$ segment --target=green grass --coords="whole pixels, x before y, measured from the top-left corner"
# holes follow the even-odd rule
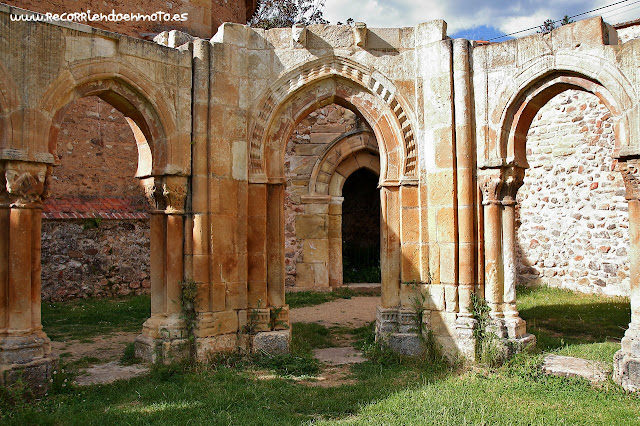
[[[548,287],[532,288],[519,287],[517,291],[518,309],[522,318],[527,321],[527,330],[537,336],[537,347],[544,351],[551,351],[563,355],[572,356],[611,363],[614,354],[619,348],[620,341],[630,321],[630,303],[628,298],[620,297],[608,297],[576,293],[571,291]]]
[[[60,303],[42,303],[42,321],[44,330],[52,340],[61,341],[74,339],[85,340],[111,332],[126,331],[140,331],[143,323],[150,315],[150,297],[146,295],[135,296],[112,299],[89,299]]]
[[[338,299],[349,299],[358,294],[351,289],[343,287],[330,292],[319,292],[309,291],[291,292],[286,294],[286,302],[291,309],[296,308],[312,306],[324,303]]]
[[[4,424],[218,424],[298,424],[321,423],[424,425],[475,424],[535,425],[540,424],[639,424],[640,418],[640,396],[626,393],[610,381],[597,387],[583,380],[542,375],[540,367],[542,355],[521,353],[505,366],[491,370],[484,368],[451,370],[443,364],[403,359],[372,345],[372,325],[354,329],[295,323],[292,328],[294,356],[265,357],[261,360],[222,362],[215,366],[175,366],[154,368],[150,375],[109,385],[71,388],[57,384],[51,394],[42,399],[21,403],[15,392],[1,402],[0,421]],[[573,352],[604,358],[605,349],[621,337],[628,322],[628,300],[586,296],[553,289],[535,289],[518,289],[519,310],[528,322],[528,329],[538,335],[544,350]],[[332,388],[309,387],[289,378],[310,368],[307,355],[313,348],[325,346],[346,333],[353,335],[375,360],[352,367],[352,376],[357,382]],[[281,374],[279,379],[258,379],[251,369],[271,370]],[[110,328],[114,331],[123,324],[118,318]]]

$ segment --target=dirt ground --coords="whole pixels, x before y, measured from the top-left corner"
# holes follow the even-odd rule
[[[96,338],[91,341],[83,341],[73,340],[61,342],[52,342],[52,351],[62,357],[65,362],[74,362],[86,357],[97,358],[99,361],[83,370],[77,380],[79,384],[109,383],[116,380],[129,378],[146,372],[147,368],[134,368],[121,366],[117,362],[123,354],[126,345],[134,341],[139,332],[119,332],[103,337]],[[291,323],[300,322],[308,323],[315,322],[327,327],[340,326],[355,328],[368,324],[375,320],[377,306],[381,303],[379,296],[359,296],[349,299],[338,299],[324,304],[308,307],[293,309],[289,312]],[[337,347],[323,349],[316,355],[326,367],[316,379],[303,381],[306,385],[327,387],[350,383],[349,365],[363,360],[357,350],[351,348],[346,355],[344,350],[349,347],[352,341],[347,335],[340,340]]]

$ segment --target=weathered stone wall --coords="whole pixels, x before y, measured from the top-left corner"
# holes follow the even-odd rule
[[[627,204],[624,198],[624,187],[620,173],[616,171],[613,156],[615,141],[611,114],[595,95],[569,90],[556,96],[541,109],[532,123],[527,138],[527,159],[529,163],[523,186],[518,193],[520,220],[517,237],[519,283],[541,283],[580,291],[618,295],[629,295],[629,272],[628,257],[629,245]]]
[[[255,9],[256,2],[252,0],[210,0],[206,1],[188,0],[175,1],[155,0],[113,0],[108,3],[104,2],[98,4],[91,0],[78,0],[71,2],[63,0],[5,0],[6,4],[20,8],[41,13],[56,13],[85,12],[89,10],[93,13],[102,13],[108,15],[113,9],[117,13],[132,13],[151,14],[159,11],[171,14],[188,14],[186,21],[121,21],[117,22],[105,21],[79,22],[102,29],[139,38],[151,33],[158,33],[166,30],[177,29],[202,38],[210,38],[222,22],[245,23]]]
[[[637,39],[640,38],[640,24],[638,24],[622,28],[616,29],[620,43],[623,43],[633,39]]]
[[[42,248],[42,299],[49,301],[58,301],[89,297],[106,297],[149,292],[149,219],[119,221],[114,220],[102,221],[97,228],[84,229],[96,222],[89,220],[45,219],[43,221]],[[70,201],[60,208],[65,213],[83,213],[81,205],[73,202],[75,196],[89,203],[107,198],[124,198],[139,211],[148,205],[138,181],[134,176],[137,168],[137,147],[132,131],[122,114],[97,97],[86,97],[73,102],[66,111],[58,139],[58,151],[59,165],[53,169],[50,186],[51,198],[44,203]]]
[[[50,188],[52,198],[73,196],[90,197],[143,197],[143,192],[135,176],[138,158],[137,148],[133,133],[122,113],[97,97],[86,97],[73,102],[66,111],[58,138],[57,153],[60,160],[59,165],[54,168]]]
[[[95,222],[79,220],[45,220],[42,226],[42,299],[48,301],[60,301],[76,298],[117,296],[121,295],[149,293],[150,289],[149,264],[150,249],[149,242],[149,220],[103,221],[94,227]]]

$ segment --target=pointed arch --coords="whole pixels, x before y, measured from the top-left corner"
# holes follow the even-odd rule
[[[353,111],[367,121],[373,130],[379,143],[381,156],[381,182],[387,184],[398,184],[402,181],[417,179],[417,157],[411,113],[391,82],[381,74],[346,58],[330,56],[300,66],[281,77],[257,103],[249,125],[250,150],[249,155],[250,182],[280,182],[284,179],[283,160],[284,147],[296,124],[312,111],[328,104],[335,103]]]

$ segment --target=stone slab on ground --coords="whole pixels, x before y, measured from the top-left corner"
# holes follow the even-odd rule
[[[129,379],[146,373],[149,371],[148,367],[140,365],[135,365],[125,366],[121,365],[116,360],[105,364],[95,365],[87,368],[84,374],[76,378],[76,383],[80,386],[84,386],[98,384],[105,384],[114,382],[120,380]]]
[[[360,327],[368,324],[376,320],[376,308],[381,305],[381,298],[377,296],[373,297],[357,296],[350,299],[338,299],[324,304],[300,308],[290,309],[290,319],[291,323],[300,322],[308,323],[313,322],[329,327],[334,326]]]
[[[333,347],[329,348],[315,349],[313,352],[316,359],[326,364],[333,365],[340,365],[360,363],[366,361],[366,359],[361,352],[352,347]]]
[[[606,381],[610,371],[604,363],[579,358],[564,356],[550,354],[545,357],[542,367],[546,374],[568,377],[582,377],[594,382],[599,382]]]

